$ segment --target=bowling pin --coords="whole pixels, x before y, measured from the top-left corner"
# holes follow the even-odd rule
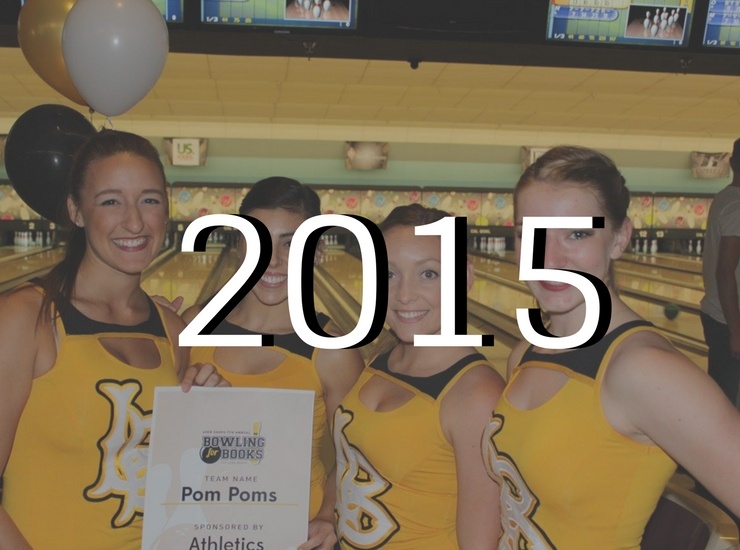
[[[652,38],[653,37],[657,36],[658,28],[657,24],[653,24],[650,30]]]
[[[313,14],[314,18],[319,18],[321,14],[321,6],[319,5],[315,5],[313,8]]]
[[[688,252],[689,254],[693,254],[693,241],[691,240],[689,240],[688,245]]]
[[[331,9],[332,5],[330,0],[324,0],[323,5],[323,9],[324,11],[328,11]]]
[[[643,239],[643,243],[642,252],[643,254],[647,254],[648,253],[648,249],[649,243],[648,239]]]
[[[658,243],[657,239],[653,239],[651,245],[650,249],[650,253],[651,255],[655,255],[657,253],[658,249]]]
[[[644,27],[647,31],[649,29],[651,25],[651,21],[649,17],[649,16],[645,18],[644,23]]]

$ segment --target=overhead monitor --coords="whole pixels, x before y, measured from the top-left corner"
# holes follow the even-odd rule
[[[707,13],[706,22],[702,44],[709,47],[728,48],[740,48],[740,0],[710,0]]]
[[[660,0],[636,2],[629,0],[550,0],[548,14],[547,39],[554,41],[624,44],[672,47],[688,46],[690,25],[693,16],[694,0]]]
[[[184,0],[152,0],[162,14],[165,20],[170,23],[179,23],[183,22],[183,8]],[[28,0],[20,0],[21,7]]]
[[[155,5],[158,7],[165,20],[170,23],[179,23],[183,22],[183,8],[184,0],[154,0]]]
[[[271,27],[277,30],[306,29],[322,28],[327,29],[357,29],[357,0],[201,0],[201,21],[206,24],[221,25],[231,25],[249,27]]]

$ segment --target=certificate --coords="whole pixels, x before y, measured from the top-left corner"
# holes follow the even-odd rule
[[[193,388],[186,394],[178,387],[156,388],[148,459],[142,550],[283,550],[295,548],[307,539],[314,391],[241,388]]]

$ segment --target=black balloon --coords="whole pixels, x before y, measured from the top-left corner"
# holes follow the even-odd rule
[[[57,223],[68,222],[65,206],[70,172],[76,151],[91,136],[96,133],[94,126],[81,113],[65,106],[49,104],[34,107],[22,114],[12,126],[7,135],[4,156],[5,168],[12,185],[23,201],[42,216]]]

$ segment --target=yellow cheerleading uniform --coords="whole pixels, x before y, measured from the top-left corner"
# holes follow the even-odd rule
[[[534,367],[559,371],[569,376],[567,382],[550,400],[531,410],[516,409],[508,400],[505,389],[483,438],[484,458],[490,475],[500,484],[503,534],[498,549],[563,550],[595,549],[606,550],[639,549],[644,528],[676,466],[675,462],[659,447],[636,442],[617,432],[608,422],[603,412],[600,391],[609,362],[616,347],[628,336],[638,331],[659,331],[644,320],[622,324],[593,346],[555,354],[540,354],[528,348],[512,375],[512,382],[523,369]]]
[[[174,351],[160,313],[150,299],[150,318],[137,326],[122,326],[93,321],[69,304],[59,307],[60,316],[56,322],[58,344],[56,362],[51,370],[33,381],[31,392],[19,422],[11,454],[4,475],[3,507],[35,550],[66,548],[78,550],[140,550],[148,444],[155,386],[177,386]],[[160,365],[152,369],[135,368],[117,359],[106,350],[100,339],[136,338],[150,340],[160,354]]]
[[[457,497],[457,481],[454,450],[445,437],[440,420],[440,404],[450,388],[469,370],[482,364],[490,366],[480,354],[469,355],[442,372],[427,378],[419,378],[391,372],[387,363],[389,354],[384,354],[365,369],[336,412],[333,432],[337,457],[337,534],[342,549],[445,550],[458,548],[456,529]],[[415,396],[396,410],[382,412],[374,411],[364,406],[359,396],[363,386],[374,376],[379,376],[412,391]]]
[[[216,361],[216,347],[191,347],[190,359],[191,363],[199,362],[212,364],[223,378],[227,380],[235,387],[246,387],[308,390],[314,391],[313,438],[312,443],[309,519],[313,519],[319,512],[323,500],[327,473],[321,458],[321,443],[326,433],[327,419],[323,388],[315,363],[318,350],[305,343],[294,333],[273,335],[273,345],[271,349],[285,356],[284,360],[275,368],[267,372],[256,374],[241,374],[227,370]],[[255,333],[226,321],[222,321],[212,334],[226,334],[243,335]],[[325,327],[331,320],[325,315],[320,313],[316,316],[320,326]]]

